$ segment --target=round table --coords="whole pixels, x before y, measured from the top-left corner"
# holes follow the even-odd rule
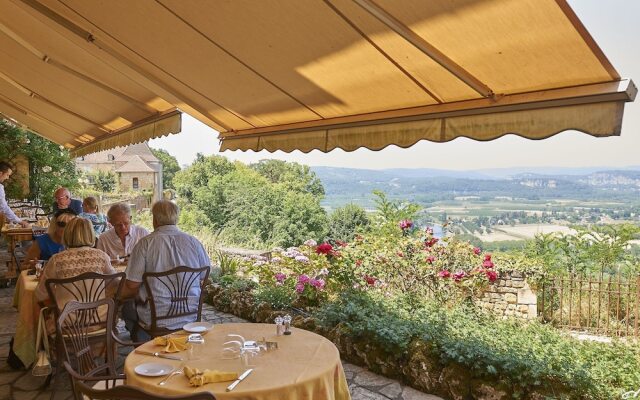
[[[312,400],[324,399],[349,400],[350,396],[338,350],[332,342],[317,334],[297,328],[291,328],[292,336],[275,336],[276,325],[265,324],[235,323],[215,325],[204,335],[205,343],[198,351],[199,356],[194,360],[188,360],[187,351],[171,354],[183,358],[184,365],[204,369],[240,372],[252,367],[254,371],[231,392],[225,392],[226,387],[232,382],[209,383],[201,387],[191,387],[184,375],[173,376],[165,386],[157,386],[164,377],[147,377],[136,374],[133,369],[140,364],[152,362],[166,364],[179,368],[182,362],[132,352],[127,356],[124,367],[127,383],[151,392],[166,395],[176,395],[207,391],[212,392],[217,399],[240,399],[273,400],[286,398],[293,400],[303,399]],[[239,359],[224,359],[229,356],[222,352],[224,342],[237,339],[226,338],[230,334],[239,334],[247,340],[265,340],[278,342],[278,349],[260,354],[251,358],[251,366],[244,367]],[[139,350],[152,352],[161,351],[161,347],[154,345],[152,341],[139,346]]]

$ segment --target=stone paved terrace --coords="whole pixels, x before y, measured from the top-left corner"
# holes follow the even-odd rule
[[[9,351],[9,343],[15,332],[17,314],[12,305],[14,287],[0,289],[0,400],[44,400],[50,398],[50,387],[44,387],[45,379],[32,376],[31,371],[27,370],[16,371],[11,369],[6,362]],[[439,397],[423,393],[390,379],[372,373],[358,366],[343,362],[344,368],[353,400],[443,400]],[[205,304],[203,312],[203,319],[215,324],[234,322],[247,322],[230,314],[222,313]],[[55,399],[66,400],[72,400],[68,376],[65,373],[56,392]],[[130,349],[123,348],[120,355],[126,355]],[[119,361],[122,365],[123,358]]]

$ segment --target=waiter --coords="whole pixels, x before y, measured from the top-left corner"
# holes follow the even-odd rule
[[[29,227],[29,223],[27,221],[23,221],[15,215],[15,214],[10,208],[7,203],[5,195],[4,187],[1,183],[5,181],[11,176],[12,172],[12,165],[5,161],[0,161],[0,213],[3,214],[8,222],[20,224],[22,227],[27,228]]]

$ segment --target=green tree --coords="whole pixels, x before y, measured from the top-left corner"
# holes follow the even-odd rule
[[[31,200],[40,202],[45,211],[49,211],[53,200],[53,193],[59,186],[64,186],[73,191],[79,186],[78,178],[79,174],[76,169],[75,162],[66,148],[30,132],[22,129],[5,120],[0,120],[0,159],[11,161],[22,155],[29,161],[29,193],[27,197]],[[20,178],[17,172],[6,187],[7,197],[12,198],[22,197],[20,188],[16,183]]]
[[[110,193],[115,191],[117,186],[117,177],[115,173],[111,171],[103,171],[99,170],[89,174],[89,180],[93,181],[93,185],[95,189],[103,193]]]
[[[162,162],[163,166],[163,187],[166,188],[175,189],[173,179],[176,173],[181,170],[181,169],[176,158],[167,151],[163,149],[152,149],[151,150],[154,155]]]
[[[328,226],[328,237],[332,239],[348,242],[353,240],[356,233],[366,229],[370,222],[365,210],[360,206],[353,204],[349,204],[336,209],[330,214]]]
[[[249,166],[273,183],[284,185],[288,190],[311,193],[315,197],[322,197],[325,193],[324,188],[320,180],[316,175],[308,166],[299,164],[294,162],[287,162],[280,160],[262,160]]]

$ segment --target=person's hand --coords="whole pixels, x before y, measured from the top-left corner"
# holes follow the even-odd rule
[[[22,226],[21,227],[25,228],[29,228],[30,227],[30,223],[27,221],[23,220],[18,223]]]

